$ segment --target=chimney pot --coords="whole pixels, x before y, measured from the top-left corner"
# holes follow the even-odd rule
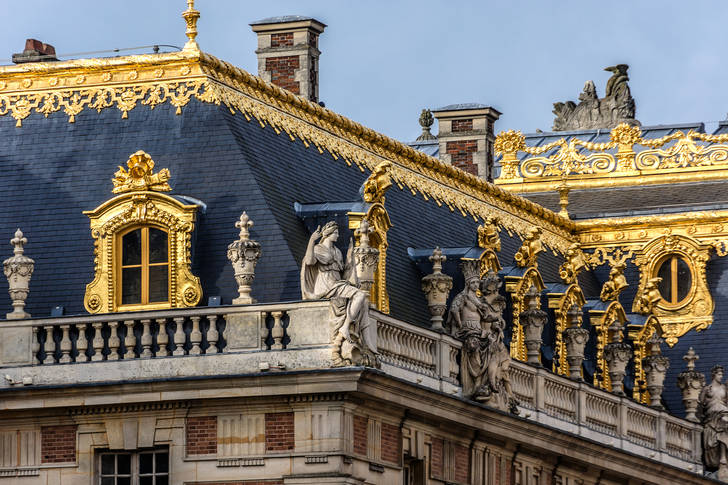
[[[33,62],[38,62],[57,61],[56,52],[54,46],[42,42],[36,39],[26,39],[25,48],[23,52],[13,54],[12,61],[17,64]]]

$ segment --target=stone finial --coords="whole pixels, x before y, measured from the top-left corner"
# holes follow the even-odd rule
[[[370,225],[368,219],[362,219],[359,228],[355,230],[355,234],[359,237],[359,245],[353,249],[354,253],[355,265],[360,288],[366,293],[369,299],[371,291],[375,278],[375,272],[377,268],[379,259],[379,250],[369,246],[369,235],[375,230]]]
[[[434,122],[434,117],[429,109],[423,109],[420,115],[419,119],[419,123],[422,128],[422,134],[416,138],[416,141],[421,141],[434,140],[437,138],[432,135],[430,129]]]
[[[542,342],[542,332],[548,318],[547,313],[540,308],[540,293],[535,286],[531,286],[525,295],[526,309],[520,314],[519,318],[524,330],[524,340],[527,350],[527,363],[534,365],[540,365],[540,353]]]
[[[647,342],[649,349],[649,355],[643,359],[643,368],[645,372],[647,384],[647,389],[650,395],[650,406],[659,409],[663,409],[661,402],[661,397],[664,387],[664,382],[665,376],[670,364],[669,359],[661,354],[661,346],[662,340],[656,332]]]
[[[679,374],[677,378],[677,383],[682,393],[682,399],[686,414],[685,419],[694,422],[699,422],[696,413],[698,406],[698,401],[701,389],[705,386],[705,377],[702,373],[695,370],[695,361],[700,359],[691,346],[683,358],[686,362],[687,369]]]
[[[422,278],[422,290],[426,297],[428,304],[428,308],[431,314],[431,326],[433,330],[439,331],[443,331],[443,316],[446,310],[446,304],[449,293],[453,286],[453,279],[448,275],[442,273],[442,265],[447,259],[439,247],[436,247],[429,259],[432,263],[433,267],[433,273]]]
[[[567,318],[570,326],[564,330],[564,341],[566,345],[566,358],[569,365],[569,378],[576,380],[582,380],[582,365],[584,358],[584,351],[589,335],[589,331],[581,327],[582,318],[581,317],[581,310],[578,305],[574,305],[567,311]]]
[[[626,374],[626,367],[632,355],[632,347],[627,343],[622,341],[623,337],[619,321],[615,320],[614,324],[608,329],[612,335],[612,342],[606,345],[604,351],[605,358],[607,362],[609,375],[612,385],[612,392],[617,395],[624,396],[624,378]]]
[[[24,246],[29,241],[18,228],[10,242],[14,249],[14,256],[5,260],[3,264],[4,269],[4,273],[8,280],[9,286],[9,293],[12,300],[13,311],[5,316],[8,319],[19,319],[30,318],[30,314],[24,311],[25,301],[29,293],[29,282],[34,269],[34,261],[30,258],[24,255]]]
[[[233,300],[233,304],[251,304],[256,302],[251,295],[251,289],[252,283],[255,277],[255,267],[261,254],[261,247],[258,242],[249,239],[250,229],[253,225],[253,221],[249,217],[245,211],[234,225],[240,229],[239,238],[228,246],[227,255],[233,266],[235,278],[238,285],[239,296]]]

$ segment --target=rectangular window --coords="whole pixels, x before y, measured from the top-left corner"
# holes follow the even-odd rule
[[[99,456],[97,485],[169,485],[169,453],[168,449],[155,450],[132,452],[102,452]]]

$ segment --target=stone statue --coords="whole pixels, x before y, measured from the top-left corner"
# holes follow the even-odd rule
[[[422,132],[416,139],[416,141],[423,141],[436,140],[437,138],[431,133],[430,129],[434,122],[434,117],[429,109],[423,109],[420,115],[419,119],[419,123],[422,128]]]
[[[723,481],[728,481],[728,390],[723,382],[724,368],[716,364],[711,371],[711,382],[702,389],[698,401],[698,416],[704,425],[703,438],[704,461],[708,469],[717,470],[716,479]]]
[[[335,366],[356,364],[378,367],[377,350],[377,333],[376,324],[369,319],[369,303],[366,293],[360,289],[355,268],[353,242],[351,240],[345,261],[340,251],[334,244],[339,236],[338,225],[333,220],[318,228],[312,233],[302,264],[301,277],[302,298],[306,300],[331,298],[335,319],[333,342],[333,360]]]
[[[503,341],[505,322],[502,315],[505,308],[505,300],[499,292],[502,283],[494,272],[489,271],[483,279],[479,279],[479,264],[477,260],[466,260],[461,265],[465,278],[465,289],[453,299],[448,319],[454,336],[463,341],[461,360],[461,379],[464,396],[477,401],[486,403],[503,410],[518,414],[517,403],[513,396],[509,378],[510,355]]]
[[[635,118],[635,104],[628,85],[629,78],[627,74],[628,65],[620,64],[615,66],[607,67],[604,71],[613,72],[612,76],[607,83],[605,97],[601,99],[598,98],[594,82],[590,80],[586,82],[577,104],[572,101],[554,103],[554,108],[553,112],[556,116],[553,126],[553,131],[562,131],[592,129],[611,129],[624,122],[634,126],[641,125]]]
[[[636,297],[635,312],[642,314],[651,314],[656,305],[662,298],[658,288],[659,283],[662,281],[662,277],[652,277],[647,282],[641,294]]]

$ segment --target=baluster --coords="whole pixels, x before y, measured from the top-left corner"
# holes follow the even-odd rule
[[[267,344],[268,338],[271,334],[271,330],[267,329],[267,322],[268,312],[261,312],[261,329],[260,333],[261,339],[261,349],[267,350]]]
[[[169,341],[169,337],[166,330],[166,318],[159,319],[159,331],[157,337],[157,343],[159,347],[158,355],[165,356],[170,355],[167,346]]]
[[[200,355],[201,351],[200,344],[202,340],[202,335],[199,328],[200,318],[199,316],[191,316],[192,324],[192,330],[190,334],[190,340],[191,344],[190,355]]]
[[[62,355],[58,363],[71,363],[71,359],[70,354],[72,348],[72,344],[69,333],[70,325],[61,325],[62,335],[61,337],[60,348]]]
[[[92,341],[92,345],[94,350],[91,360],[94,361],[102,361],[103,357],[102,350],[103,352],[104,343],[102,333],[103,322],[96,322],[92,324],[94,331],[94,336]]]
[[[217,345],[219,338],[219,333],[217,329],[217,322],[219,317],[216,315],[211,315],[213,316],[208,316],[209,326],[207,334],[207,339],[209,343],[209,346],[206,353],[219,353],[220,351]]]
[[[123,359],[133,359],[135,356],[135,347],[134,324],[134,320],[128,320],[123,322],[126,328],[126,333],[124,341],[125,351],[123,355]]]
[[[141,358],[151,358],[152,354],[151,347],[153,342],[152,335],[150,329],[151,319],[144,319],[141,321],[143,326],[143,330],[141,338],[141,344],[143,349],[141,354]]]
[[[76,324],[79,333],[78,338],[76,344],[78,354],[76,358],[76,362],[85,362],[89,360],[87,354],[86,356],[86,351],[88,347],[88,342],[86,334],[87,324]]]
[[[271,313],[274,319],[273,325],[271,329],[271,335],[274,341],[271,348],[273,350],[283,350],[283,344],[284,330],[282,326],[282,320],[283,312],[277,311]]]
[[[35,325],[32,329],[32,360],[34,366],[37,360],[40,364],[42,362],[39,357],[40,346],[39,337],[39,330]]]
[[[54,327],[51,325],[44,327],[46,333],[46,337],[44,345],[44,351],[45,357],[41,360],[41,364],[45,363],[45,362],[50,356],[50,362],[51,364],[55,362],[55,343],[53,335],[53,331]]]
[[[109,340],[108,338],[109,353],[106,360],[119,360],[119,352],[120,342],[118,322],[113,321],[108,323],[110,328]]]
[[[184,355],[185,334],[183,329],[184,317],[174,317],[175,324],[174,343],[176,347],[174,351],[173,350],[173,355],[177,356]]]

